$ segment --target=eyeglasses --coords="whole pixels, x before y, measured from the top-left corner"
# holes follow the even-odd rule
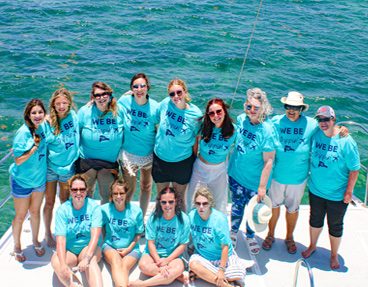
[[[101,97],[107,98],[106,97],[110,96],[110,93],[106,91],[98,94],[94,94],[95,99],[99,100]]]
[[[285,104],[284,107],[286,110],[290,110],[290,109],[294,111],[300,111],[302,108],[302,106],[293,106]]]
[[[222,115],[223,111],[224,110],[220,109],[218,110],[209,112],[208,114],[210,117],[214,117],[216,115]]]
[[[318,123],[328,122],[333,118],[331,117],[327,118],[317,118]]]
[[[182,90],[178,90],[180,91],[176,91],[169,93],[169,94],[170,97],[174,97],[177,93],[178,96],[181,96],[183,92]]]
[[[81,193],[85,193],[87,189],[88,188],[71,188],[70,190],[75,193],[77,193],[79,191]]]
[[[255,111],[257,111],[261,108],[258,106],[250,105],[246,105],[246,109],[249,110],[251,110],[253,107]]]
[[[202,207],[207,207],[209,204],[209,202],[195,202],[195,204],[197,207],[204,206]]]
[[[160,201],[162,205],[167,205],[165,204],[173,205],[175,201],[176,200],[171,200],[167,201]]]
[[[132,85],[133,90],[134,89],[138,89],[140,87],[142,89],[146,88],[148,86],[145,84],[142,84],[138,85]]]
[[[118,197],[119,195],[122,196],[126,195],[126,193],[122,193],[116,192],[118,193],[113,193],[114,198],[115,197]]]

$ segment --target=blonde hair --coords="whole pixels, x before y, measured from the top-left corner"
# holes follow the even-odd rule
[[[111,87],[107,84],[103,82],[94,82],[92,86],[91,95],[90,93],[90,98],[93,103],[95,103],[94,92],[97,89],[95,88],[99,88],[109,93],[110,99],[108,106],[108,109],[100,116],[101,118],[105,116],[107,113],[111,111],[113,115],[114,118],[117,117],[118,111],[117,101],[115,97],[113,97],[113,91]]]
[[[261,104],[261,110],[260,115],[258,120],[261,122],[263,122],[267,117],[267,116],[272,114],[273,110],[270,103],[269,103],[266,92],[263,91],[259,88],[255,88],[251,89],[248,89],[247,91],[247,95],[246,102],[253,98],[259,100]]]
[[[77,109],[72,97],[71,93],[65,88],[60,88],[54,92],[50,100],[49,108],[50,110],[51,126],[55,128],[55,136],[61,133],[61,122],[59,117],[58,116],[54,106],[54,103],[56,99],[62,96],[66,97],[68,101],[68,109],[66,113],[65,112],[65,117],[69,114],[72,108]]]
[[[189,103],[191,101],[191,97],[189,93],[188,92],[185,82],[183,80],[176,78],[172,80],[171,80],[168,85],[167,87],[168,93],[170,89],[173,85],[178,85],[182,87],[184,92],[186,92],[185,101]]]
[[[109,189],[109,202],[112,202],[113,200],[113,194],[115,187],[120,186],[122,186],[123,187],[126,194],[125,201],[126,204],[130,202],[130,200],[131,200],[129,195],[132,189],[130,187],[123,179],[118,179],[120,178],[116,179],[115,180],[110,186]]]
[[[209,202],[210,207],[215,207],[214,199],[211,190],[208,188],[201,187],[203,188],[199,188],[195,193],[193,199],[193,204],[195,204],[195,202],[198,196],[202,196],[206,198]]]

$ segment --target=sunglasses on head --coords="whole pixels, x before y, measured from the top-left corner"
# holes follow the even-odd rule
[[[79,191],[81,193],[82,193],[86,192],[87,188],[71,188],[71,191],[75,193],[77,193]]]
[[[103,98],[110,96],[110,93],[106,91],[105,92],[94,94],[95,99],[97,99],[97,100],[101,98],[101,97],[105,97]]]
[[[293,106],[285,104],[284,107],[286,110],[290,110],[290,109],[294,111],[301,111],[302,107],[303,106]]]
[[[147,87],[147,85],[145,84],[142,84],[138,85],[132,85],[133,90],[134,89],[138,89],[139,87],[143,89]]]
[[[327,118],[317,118],[318,123],[327,122],[328,122],[333,118],[331,117]]]
[[[202,207],[207,207],[209,204],[209,202],[195,202],[195,204],[197,207],[204,206]]]
[[[223,111],[224,110],[220,109],[219,110],[208,112],[208,114],[210,117],[214,117],[216,115],[222,115]]]
[[[253,107],[255,111],[257,111],[261,108],[259,106],[249,105],[250,104],[246,105],[246,109],[249,110],[251,110]]]
[[[175,201],[176,200],[171,200],[167,201],[160,201],[162,205],[167,205],[165,204],[173,205]]]
[[[174,97],[177,93],[178,96],[181,96],[183,92],[184,91],[180,90],[178,91],[170,92],[169,95],[170,97]]]

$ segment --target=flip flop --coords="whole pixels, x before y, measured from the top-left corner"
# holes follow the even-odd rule
[[[232,242],[233,248],[235,250],[237,246],[237,235],[238,237],[237,233],[230,232],[230,238]]]
[[[42,246],[39,247],[33,246],[35,250],[36,255],[39,257],[40,257],[44,256],[46,252],[44,247]]]
[[[13,252],[14,257],[15,255],[15,260],[19,262],[21,262],[21,263],[26,261],[26,258],[22,250],[20,253],[16,252]]]
[[[295,241],[292,239],[285,239],[284,241],[287,246],[287,251],[291,254],[295,254],[297,250],[297,248],[295,244]]]
[[[268,235],[264,240],[262,244],[262,248],[265,250],[269,250],[271,249],[274,242],[275,242],[275,238],[272,236]]]
[[[252,238],[246,238],[246,243],[249,250],[252,255],[256,255],[259,254],[260,250],[260,246],[259,246],[257,241],[254,237]]]

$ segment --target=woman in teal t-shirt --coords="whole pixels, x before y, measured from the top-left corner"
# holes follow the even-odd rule
[[[62,204],[56,212],[55,229],[56,240],[57,242],[56,250],[51,259],[51,263],[57,276],[64,286],[70,286],[74,280],[80,281],[72,273],[76,271],[86,272],[89,286],[103,286],[101,271],[98,264],[101,258],[101,250],[98,245],[102,224],[102,219],[101,208],[93,199],[87,198],[87,184],[85,178],[81,175],[76,174],[68,182],[69,191],[71,196],[71,199]],[[81,285],[71,285],[74,286],[83,286]]]
[[[144,230],[142,210],[134,204],[130,203],[129,194],[131,191],[130,187],[121,179],[116,179],[109,189],[110,202],[101,206],[105,236],[104,242],[102,246],[102,250],[104,254],[104,259],[111,265],[111,273],[115,286],[124,287],[128,287],[129,274],[131,269],[137,262],[140,256],[139,243],[140,236]]]
[[[147,222],[146,227],[146,237],[147,241],[145,251],[139,263],[139,267],[142,273],[152,278],[144,281],[138,280],[129,283],[129,286],[148,286],[167,285],[171,283],[176,279],[187,285],[187,278],[183,276],[184,264],[181,256],[189,240],[189,217],[182,211],[183,207],[183,200],[180,192],[173,188],[167,187],[158,193],[156,200],[156,206],[154,211]]]

